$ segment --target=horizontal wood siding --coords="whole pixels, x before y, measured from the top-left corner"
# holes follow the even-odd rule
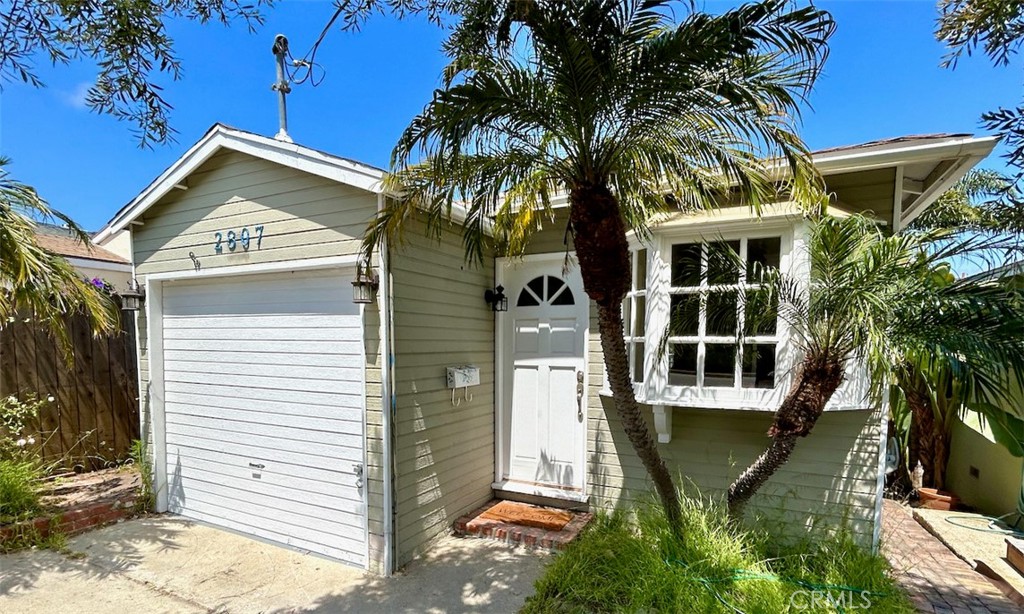
[[[440,244],[426,237],[421,222],[406,229],[405,244],[394,248],[391,261],[394,292],[394,325],[396,397],[396,458],[397,560],[401,566],[425,550],[435,538],[449,531],[454,519],[489,499],[494,475],[494,315],[483,299],[484,290],[493,286],[493,261],[489,256],[483,267],[465,264],[459,233],[447,229]],[[481,384],[470,389],[472,400],[452,404],[451,390],[446,387],[445,366],[472,364],[480,369]]]
[[[143,225],[133,227],[132,241],[137,276],[142,282],[149,273],[194,270],[189,251],[198,258],[203,269],[254,263],[265,263],[357,254],[365,229],[377,210],[377,200],[374,194],[230,150],[221,150],[186,179],[187,190],[174,190],[142,216]],[[383,572],[383,490],[380,320],[377,303],[365,306],[363,317],[366,364],[366,480],[371,571]],[[140,312],[138,325],[139,359],[143,432],[152,443],[152,425],[148,409],[149,347],[145,314]],[[240,231],[247,227],[251,235],[249,250],[214,252],[215,232]],[[256,249],[255,229],[259,224],[264,227],[261,245]]]
[[[829,412],[822,416],[811,435],[799,441],[791,460],[756,494],[748,509],[748,516],[760,523],[776,523],[790,539],[805,537],[809,532],[846,527],[863,546],[871,547],[874,529],[881,414],[875,410],[856,411]],[[704,497],[722,497],[734,478],[762,452],[769,441],[765,434],[774,415],[769,412],[674,408],[672,442],[658,446],[670,469]],[[642,500],[652,495],[649,479],[624,432],[611,398],[598,394],[603,377],[603,356],[596,331],[591,337],[589,363],[591,385],[588,403],[588,490],[594,507],[612,509]],[[646,405],[643,409],[653,434],[652,412]],[[596,319],[592,319],[592,331],[597,329]]]

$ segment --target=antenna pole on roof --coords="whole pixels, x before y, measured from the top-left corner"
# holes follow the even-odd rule
[[[282,33],[275,36],[272,50],[276,58],[277,74],[277,82],[272,85],[272,89],[278,93],[279,131],[274,138],[286,142],[293,142],[287,131],[287,118],[286,95],[291,92],[290,85],[285,68],[286,57],[288,53],[288,40]]]

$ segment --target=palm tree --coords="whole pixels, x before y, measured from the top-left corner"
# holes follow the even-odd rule
[[[788,323],[804,356],[794,373],[792,386],[778,409],[768,435],[773,439],[766,450],[731,484],[728,495],[730,514],[737,519],[750,498],[790,457],[798,439],[809,434],[832,396],[842,383],[847,365],[854,360],[866,366],[874,398],[878,399],[892,381],[898,382],[909,400],[922,390],[918,384],[937,369],[945,368],[987,396],[1004,393],[1002,365],[1024,365],[1024,304],[1019,293],[997,284],[974,279],[954,280],[949,274],[948,259],[984,253],[1000,244],[977,236],[957,237],[943,229],[886,235],[873,221],[863,216],[840,218],[825,216],[813,222],[807,247],[811,268],[809,285],[774,272],[765,272],[762,313],[767,317],[778,316]]]
[[[53,334],[64,348],[68,348],[70,343],[64,317],[80,311],[85,313],[95,333],[113,331],[117,322],[116,308],[110,298],[86,281],[63,257],[50,253],[38,245],[35,236],[36,220],[60,220],[82,241],[88,244],[90,238],[71,219],[50,207],[32,188],[15,180],[6,168],[9,161],[0,157],[0,328],[13,318],[29,314]]]
[[[998,347],[978,346],[972,342],[996,336],[1007,342],[1024,342],[1024,325],[1020,310],[1002,303],[1020,298],[996,276],[978,277],[957,281],[948,269],[936,271],[936,281],[972,300],[985,300],[990,310],[973,314],[986,320],[972,323],[993,329],[993,334],[983,337],[961,335],[962,327],[955,326],[931,340],[932,347],[924,349],[912,343],[896,375],[896,380],[912,418],[907,457],[911,465],[921,460],[924,471],[924,484],[942,489],[945,485],[945,469],[948,460],[954,420],[967,411],[979,412],[995,425],[1024,417],[1008,415],[1001,408],[1015,405],[1008,396],[1014,388],[1010,378],[1020,376],[1007,369],[1012,365]],[[993,238],[988,246],[997,247],[990,256],[994,259],[1018,257],[1024,232],[1024,206],[1011,180],[997,171],[980,169],[969,172],[908,228],[908,232],[944,231],[961,236],[985,236]]]
[[[763,0],[716,15],[692,12],[677,24],[668,17],[679,8],[668,0],[508,0],[471,2],[445,47],[451,58],[442,86],[402,135],[392,156],[391,189],[404,195],[387,206],[367,233],[370,246],[382,236],[396,236],[404,221],[424,210],[434,232],[460,202],[468,212],[462,229],[468,258],[480,260],[491,223],[496,242],[509,255],[521,255],[539,219],[550,214],[553,195],[567,193],[571,235],[587,295],[597,304],[600,337],[615,408],[630,442],[649,474],[672,525],[679,526],[679,499],[674,483],[643,418],[632,389],[623,334],[622,303],[631,277],[627,232],[646,235],[652,215],[674,208],[691,210],[714,207],[730,194],[757,209],[786,189],[798,200],[819,184],[806,148],[793,131],[800,105],[818,76],[834,26],[828,14],[813,7],[792,8],[786,0]]]

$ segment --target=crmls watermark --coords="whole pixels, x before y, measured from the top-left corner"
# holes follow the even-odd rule
[[[790,598],[790,607],[794,610],[801,610],[816,609],[824,607],[830,607],[842,611],[846,610],[871,609],[872,603],[869,592],[864,591],[834,590],[800,590],[793,593]]]

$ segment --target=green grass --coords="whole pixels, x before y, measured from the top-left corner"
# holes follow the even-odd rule
[[[598,516],[589,528],[549,565],[543,577],[536,582],[536,595],[527,601],[523,613],[646,612],[675,612],[773,614],[784,612],[854,612],[913,613],[908,600],[888,576],[886,560],[861,549],[846,536],[832,537],[799,546],[774,544],[767,534],[738,531],[729,526],[721,509],[694,499],[684,499],[684,539],[672,534],[659,507],[650,505],[639,508],[632,519],[621,513]],[[838,608],[828,603],[827,599],[843,600]]]
[[[41,510],[39,491],[39,481],[42,473],[38,463],[31,460],[0,460],[0,522],[6,523],[21,520]]]

